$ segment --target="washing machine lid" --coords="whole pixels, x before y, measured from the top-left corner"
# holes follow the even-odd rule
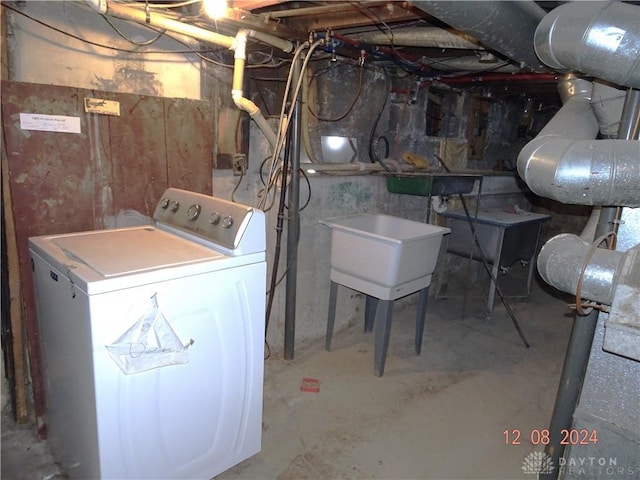
[[[51,237],[51,241],[55,244],[71,259],[82,262],[103,277],[119,276],[215,259],[225,255],[210,248],[153,227],[134,228],[96,231]]]

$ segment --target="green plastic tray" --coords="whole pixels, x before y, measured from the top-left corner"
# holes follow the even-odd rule
[[[471,192],[474,186],[476,180],[480,178],[480,175],[454,174],[400,174],[387,176],[386,181],[388,192],[420,196],[439,195],[445,195],[462,194]]]

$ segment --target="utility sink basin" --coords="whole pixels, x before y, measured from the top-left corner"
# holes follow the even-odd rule
[[[444,173],[425,173],[412,172],[408,173],[389,174],[386,178],[388,192],[421,196],[464,194],[472,191],[476,180],[480,179],[482,175],[468,174]]]
[[[366,282],[390,288],[430,276],[435,268],[443,235],[449,233],[450,229],[438,226],[382,214],[366,214],[358,217],[321,221],[332,229],[331,260],[332,271],[360,279]]]

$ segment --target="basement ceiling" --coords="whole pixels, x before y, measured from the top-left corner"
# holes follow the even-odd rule
[[[296,31],[305,33],[310,31],[321,32],[326,30],[339,31],[351,31],[355,28],[366,30],[389,27],[396,27],[401,24],[421,21],[424,25],[434,22],[438,25],[443,24],[427,14],[412,2],[406,1],[379,1],[374,0],[356,1],[295,1],[273,0],[230,0],[229,7],[239,12],[244,12],[268,22],[273,21]],[[563,2],[543,1],[534,3],[548,11]]]
[[[507,82],[518,85],[509,87],[510,95],[521,93],[535,85],[537,91],[556,96],[555,75],[541,64],[533,51],[533,30],[545,13],[565,2],[503,1],[484,2],[374,1],[294,1],[272,0],[229,0],[228,18],[222,22],[206,21],[218,30],[233,27],[226,32],[233,34],[233,28],[250,28],[300,42],[320,38],[328,39],[323,52],[402,70],[421,78],[442,78],[458,84],[477,83],[480,75],[484,77],[481,81],[483,86],[501,85]],[[454,7],[467,13],[469,30],[454,28],[446,15],[439,15],[440,10]],[[494,25],[486,25],[484,38],[474,31],[475,24],[486,22],[481,9],[488,8],[492,17],[494,10],[504,10],[505,6],[512,9],[506,18],[496,14]],[[521,20],[530,21],[529,36],[522,27]],[[430,34],[428,40],[416,41],[414,35]]]

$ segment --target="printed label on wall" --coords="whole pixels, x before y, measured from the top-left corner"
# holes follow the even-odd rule
[[[81,133],[80,117],[76,117],[57,115],[38,114],[26,113],[20,113],[20,128],[24,130],[29,130],[46,131],[68,133]]]
[[[115,116],[120,116],[120,102],[102,99],[85,97],[84,100],[84,108],[86,113],[92,113]]]

